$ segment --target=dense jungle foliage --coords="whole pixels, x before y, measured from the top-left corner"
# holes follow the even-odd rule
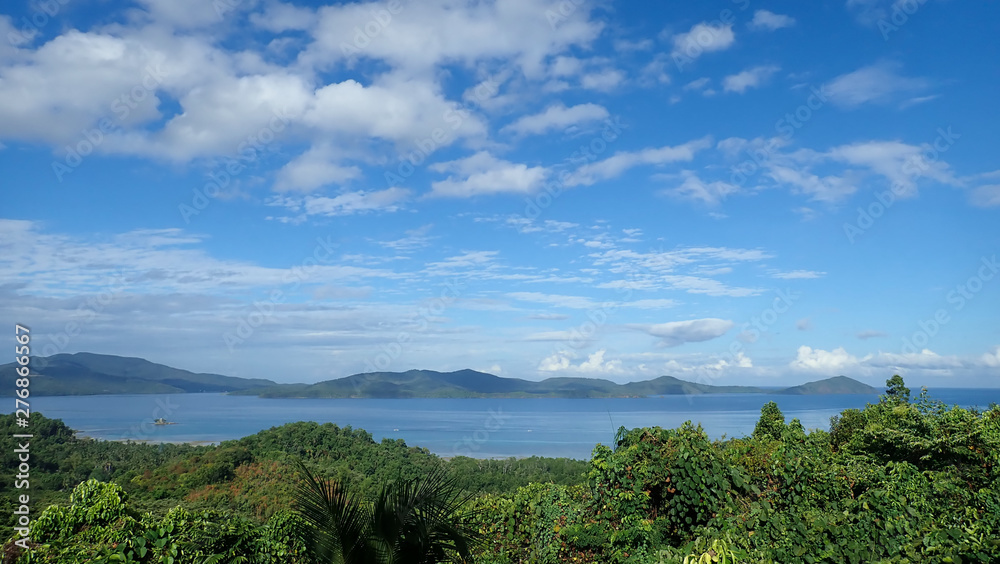
[[[775,403],[765,405],[751,436],[712,441],[700,427],[688,423],[677,429],[620,429],[613,446],[597,445],[589,462],[538,458],[485,461],[462,458],[445,460],[399,441],[376,442],[364,431],[312,423],[289,424],[214,447],[124,444],[75,439],[63,423],[32,415],[32,504],[35,519],[28,552],[7,541],[2,562],[152,562],[161,563],[460,562],[463,553],[479,564],[561,563],[774,562],[1000,562],[1000,406],[979,411],[944,405],[922,392],[915,398],[896,375],[878,403],[833,417],[829,430],[806,431],[797,420],[787,422]],[[12,516],[16,490],[4,482],[3,501]],[[0,423],[8,433],[16,433],[12,416],[2,416]],[[5,471],[13,475],[14,461],[4,460]]]

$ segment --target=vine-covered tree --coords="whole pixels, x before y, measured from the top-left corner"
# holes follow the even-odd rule
[[[760,439],[768,438],[780,441],[785,430],[785,419],[783,414],[775,402],[771,401],[763,406],[761,410],[761,416],[757,423],[753,432],[753,437]]]

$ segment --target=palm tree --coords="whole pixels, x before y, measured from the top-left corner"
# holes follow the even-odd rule
[[[298,460],[297,465],[304,476],[296,491],[296,506],[299,513],[310,524],[307,542],[312,548],[319,562],[326,564],[435,564],[443,562],[471,562],[472,550],[481,541],[478,529],[467,525],[470,515],[464,508],[473,495],[465,494],[443,470],[437,469],[420,478],[399,481],[383,486],[375,502],[370,504],[351,493],[338,480],[319,480]]]

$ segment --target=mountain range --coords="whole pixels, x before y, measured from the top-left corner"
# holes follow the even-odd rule
[[[275,382],[264,379],[246,379],[215,374],[195,373],[158,364],[139,358],[89,353],[58,354],[47,357],[32,357],[29,365],[31,369],[30,392],[34,396],[49,395],[71,395],[232,392],[249,388],[276,386]],[[0,384],[10,391],[14,389],[18,363],[0,365]]]
[[[599,398],[722,393],[772,393],[796,395],[823,394],[878,394],[881,390],[845,376],[840,376],[783,389],[767,389],[749,386],[717,386],[686,381],[670,376],[622,384],[601,379],[560,377],[538,381],[501,377],[469,369],[450,372],[419,370],[363,373],[311,384],[280,384],[264,379],[248,379],[215,374],[195,373],[158,364],[139,358],[76,352],[32,359],[31,395],[71,395],[223,392],[272,398],[444,398],[527,397]],[[13,390],[18,364],[0,365],[0,384]]]

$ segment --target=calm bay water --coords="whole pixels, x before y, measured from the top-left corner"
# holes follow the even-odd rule
[[[328,422],[365,429],[376,438],[404,439],[408,445],[424,447],[441,456],[463,455],[476,457],[543,456],[588,459],[596,443],[611,444],[618,426],[630,428],[645,426],[676,427],[688,420],[701,424],[712,438],[742,436],[751,433],[764,403],[774,400],[788,419],[798,418],[807,429],[828,428],[830,417],[848,408],[859,408],[878,401],[878,395],[791,396],[763,394],[723,394],[617,399],[274,399],[217,394],[59,396],[32,398],[32,408],[48,417],[60,419],[83,435],[110,440],[124,439],[171,442],[202,441],[212,443],[244,437],[274,426],[297,421]],[[1000,403],[1000,389],[932,389],[932,396],[949,404],[986,408],[992,402]],[[163,417],[177,425],[152,426],[155,417]]]

